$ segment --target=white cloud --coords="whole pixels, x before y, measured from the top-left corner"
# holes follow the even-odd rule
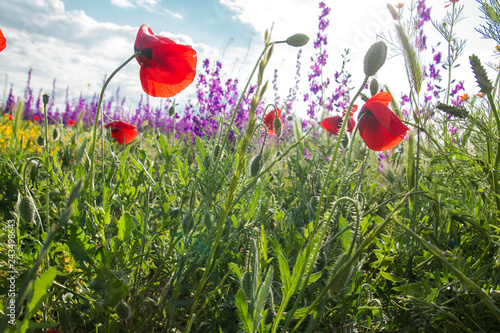
[[[123,8],[135,8],[135,6],[131,1],[127,0],[111,0],[111,4],[112,4],[118,7]]]
[[[159,9],[159,6],[160,0],[110,0],[111,4],[121,8],[135,8],[139,7],[144,8],[147,10],[151,12]],[[172,16],[177,17],[181,15],[170,11],[164,11],[167,13]]]

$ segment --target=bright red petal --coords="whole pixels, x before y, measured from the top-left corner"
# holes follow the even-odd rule
[[[387,92],[379,92],[368,100],[365,104],[365,105],[372,102],[377,102],[385,105],[387,107],[392,100],[392,96]]]
[[[127,144],[131,141],[136,137],[138,133],[134,125],[121,121],[115,121],[117,122],[112,122],[105,125],[105,129],[111,128],[111,138],[115,138],[119,144]]]
[[[341,128],[342,120],[341,116],[338,115],[333,117],[328,117],[322,120],[320,124],[322,127],[330,133],[334,135],[338,135],[339,129]]]
[[[0,28],[0,52],[4,50],[6,47],[6,39],[3,34],[2,30]]]
[[[347,129],[348,132],[352,133],[354,129],[356,124],[355,121],[352,116],[352,112],[351,115],[348,120]]]
[[[134,47],[137,50],[144,50],[144,55],[135,57],[141,66],[140,73],[141,83],[144,91],[148,94],[154,97],[173,97],[188,86],[193,82],[196,74],[197,56],[196,51],[189,46],[178,44],[166,37],[154,35],[153,31],[145,24],[140,27],[138,32]]]
[[[359,122],[359,132],[369,149],[376,151],[384,151],[389,150],[397,146],[405,136],[409,128],[401,122],[401,120],[386,106],[377,102],[366,103],[362,110],[364,115]]]

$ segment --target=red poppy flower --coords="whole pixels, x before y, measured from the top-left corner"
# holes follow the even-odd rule
[[[2,30],[0,28],[0,52],[4,50],[6,47],[6,39],[3,34]]]
[[[135,138],[138,133],[134,125],[121,121],[116,121],[106,124],[105,127],[106,129],[111,128],[111,138],[115,138],[117,142],[123,145],[127,144]]]
[[[342,126],[342,122],[344,117],[347,110],[345,110],[343,116],[338,115],[336,116],[331,117],[327,117],[321,121],[320,125],[327,131],[332,134],[337,136],[339,131]],[[353,119],[353,115],[356,111],[357,109],[357,105],[354,105],[352,109],[351,113],[348,119],[347,130],[348,132],[352,132],[354,130],[355,126],[355,120]]]
[[[275,111],[276,110],[272,110],[264,116],[263,122],[267,129],[268,134],[270,134],[274,135],[275,133],[273,123],[274,125],[274,119],[276,118]],[[277,109],[278,117],[283,124],[282,116],[282,112],[278,107]]]
[[[360,134],[366,144],[371,150],[378,151],[384,151],[392,149],[400,143],[409,129],[388,107],[388,105],[392,99],[391,95],[387,92],[380,92],[369,99],[361,109],[360,114],[359,126],[358,124]]]
[[[143,24],[138,31],[134,46],[135,53],[141,49],[142,55],[135,57],[140,65],[140,77],[143,90],[148,94],[154,97],[173,97],[192,83],[194,80],[196,72],[197,56],[196,51],[190,46],[182,45],[178,44],[166,37],[155,35],[147,24]]]
[[[34,122],[38,122],[39,120],[39,118],[36,114],[33,118]]]
[[[8,118],[9,120],[13,120],[13,116],[10,114],[9,113]]]
[[[71,119],[69,119],[68,124],[70,126],[71,126],[75,125],[75,121]]]

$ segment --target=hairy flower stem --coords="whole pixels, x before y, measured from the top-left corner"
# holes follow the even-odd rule
[[[396,205],[390,214],[386,217],[384,221],[378,225],[367,235],[363,241],[359,246],[356,251],[348,261],[343,265],[331,276],[329,281],[325,287],[322,291],[316,298],[306,309],[301,318],[292,331],[295,332],[308,315],[315,309],[317,309],[318,304],[322,301],[337,278],[343,274],[347,269],[353,265],[355,261],[365,253],[366,248],[370,245],[374,238],[378,236],[380,233],[393,218],[393,217],[405,203],[407,199],[410,195],[414,194],[414,192],[408,192]]]
[[[250,84],[251,80],[257,69],[263,56],[270,47],[277,43],[282,43],[280,42],[266,42],[266,44],[256,63],[244,88],[240,95],[240,97],[235,108],[233,113],[222,143],[220,151],[216,158],[212,172],[216,172],[215,171],[222,155],[224,148],[229,136],[230,131],[234,122],[238,110],[240,106],[246,92]],[[222,134],[222,129],[221,132]]]
[[[191,310],[188,319],[188,323],[184,332],[187,333],[196,317],[195,313],[200,296],[215,266],[214,264],[216,251],[219,245],[224,229],[225,222],[231,210],[232,205],[238,186],[237,186],[246,163],[246,152],[251,140],[252,135],[256,126],[256,120],[255,115],[258,104],[262,96],[261,87],[261,81],[263,73],[272,51],[272,47],[269,49],[275,42],[271,43],[266,39],[266,44],[263,51],[259,57],[243,91],[234,112],[215,164],[214,171],[221,156],[237,111],[242,100],[244,94],[258,66],[259,68],[259,78],[254,96],[252,100],[251,105],[248,124],[246,129],[246,133],[242,141],[237,159],[237,165],[230,183],[230,187],[220,219],[217,226],[216,235],[210,250],[210,256],[202,277],[197,287],[193,298]]]
[[[306,250],[305,256],[306,260],[303,270],[307,267],[309,268],[299,293],[296,299],[293,307],[286,319],[285,326],[282,331],[285,332],[287,327],[292,320],[293,314],[301,300],[314,266],[313,263],[315,262],[320,246],[323,242],[324,232],[322,232],[320,238],[315,242],[316,237],[313,237],[318,234],[319,223],[324,195],[335,163],[340,145],[341,139],[343,136],[347,127],[349,117],[351,113],[354,103],[361,93],[369,79],[368,74],[364,79],[359,89],[353,98],[347,110],[345,117],[345,121],[342,122],[342,126],[339,132],[338,137],[328,172],[325,177],[320,196],[313,229],[310,235],[314,235],[309,239],[310,243]],[[276,332],[277,327],[276,325],[272,332]],[[325,230],[327,224],[325,222]]]
[[[365,76],[364,80],[359,89],[353,98],[348,108],[345,116],[345,120],[342,122],[342,126],[338,134],[338,139],[335,146],[332,158],[328,172],[324,180],[318,205],[314,226],[313,235],[317,229],[322,207],[323,199],[330,176],[333,170],[333,167],[335,163],[340,145],[341,141],[346,129],[348,122],[349,117],[352,111],[352,108],[356,99],[358,98],[365,86],[370,76]]]
[[[91,149],[90,153],[91,157],[90,170],[89,174],[90,178],[89,182],[85,185],[91,185],[91,193],[94,189],[94,175],[95,153],[95,147],[97,139],[97,129],[99,117],[100,112],[104,93],[107,86],[113,77],[127,64],[133,59],[137,56],[141,55],[143,51],[138,51],[131,56],[123,63],[116,69],[110,75],[106,80],[101,90],[100,96],[98,101],[98,105],[96,111],[95,120],[93,128],[93,133]],[[102,118],[101,129],[104,133],[103,126],[104,117],[100,117]],[[101,157],[104,158],[104,155]],[[104,162],[103,165],[104,168]]]
[[[496,154],[493,168],[492,177],[493,188],[495,192],[495,200],[497,208],[497,216],[500,216],[500,188],[498,182],[499,181],[498,176],[498,168],[500,164],[500,140],[496,140],[498,141]],[[497,133],[500,133],[500,118],[497,111],[493,97],[492,93],[490,91],[487,95],[491,110],[492,110],[494,115],[497,127]],[[499,225],[498,219],[496,219],[496,225]]]

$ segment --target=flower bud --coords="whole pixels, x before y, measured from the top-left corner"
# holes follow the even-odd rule
[[[115,313],[119,316],[120,320],[125,321],[129,319],[132,315],[132,310],[131,308],[125,301],[121,300],[117,305],[115,308]]]
[[[191,213],[188,212],[183,218],[181,222],[181,224],[182,230],[184,234],[189,234],[189,233],[192,229],[194,225],[194,219]]]
[[[43,136],[44,135],[39,135],[37,139],[36,138],[36,143],[40,146],[42,147],[45,146],[45,140]]]
[[[35,205],[32,198],[29,196],[23,196],[18,204],[18,208],[21,220],[27,223],[32,223],[34,222],[35,212]]]
[[[373,78],[370,83],[370,92],[372,96],[376,95],[379,91],[379,84],[376,78]]]
[[[56,128],[54,128],[52,132],[52,139],[55,141],[59,139],[59,130]]]
[[[386,44],[382,41],[378,41],[371,46],[365,55],[364,60],[364,71],[367,76],[371,76],[375,75],[385,62],[387,54],[387,48]]]
[[[281,119],[279,117],[275,117],[273,123],[273,129],[277,138],[280,139],[283,133],[282,127],[283,127]]]
[[[293,116],[291,115],[287,115],[287,119],[286,117],[287,121],[292,121],[293,120]]]
[[[43,94],[42,97],[43,104],[45,107],[48,103],[49,99],[50,96],[47,94]]]
[[[287,44],[295,47],[299,47],[303,46],[307,44],[309,40],[309,38],[308,36],[304,34],[298,33],[299,34],[295,34],[287,38],[286,42]]]
[[[251,177],[255,177],[258,175],[263,164],[263,158],[261,154],[257,155],[252,159],[250,166],[250,175]]]
[[[169,108],[168,112],[170,117],[174,116],[175,112],[175,104],[172,104]]]
[[[329,292],[330,296],[334,298],[338,296],[338,295],[342,290],[345,286],[348,280],[350,273],[351,267],[346,267],[342,274],[338,275],[330,288]],[[332,274],[335,274],[344,264],[348,262],[351,257],[351,255],[347,253],[343,253],[337,260],[337,261],[332,268]]]

